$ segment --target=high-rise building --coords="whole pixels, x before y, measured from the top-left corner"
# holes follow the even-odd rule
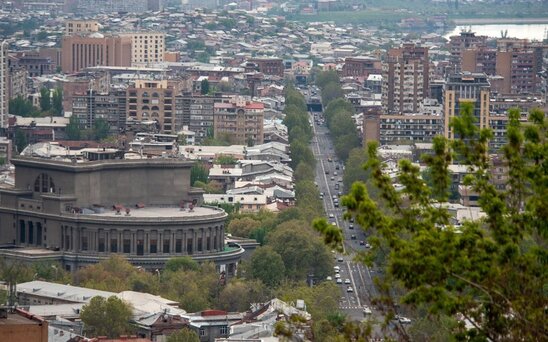
[[[382,105],[384,113],[389,114],[416,113],[424,98],[428,97],[429,87],[429,78],[430,70],[429,65],[428,48],[419,46],[412,44],[404,44],[402,47],[389,50],[388,55],[382,66]]]
[[[165,45],[165,34],[157,32],[136,32],[134,33],[125,33],[121,35],[128,38],[131,40],[131,65],[143,65],[162,62],[164,61]]]
[[[9,101],[8,97],[8,93],[9,80],[8,75],[9,71],[8,66],[8,46],[9,46],[7,41],[2,41],[0,44],[0,128],[4,129],[7,128],[8,122],[8,105]]]
[[[229,100],[227,98],[223,98],[220,94],[212,95],[199,95],[186,92],[176,97],[175,104],[176,130],[180,131],[184,126],[188,126],[188,130],[195,132],[195,139],[197,143],[202,142],[209,134],[213,135],[214,115],[214,104]]]
[[[81,129],[87,128],[88,129],[93,127],[93,123],[98,119],[103,119],[108,122],[111,133],[115,134],[125,129],[126,121],[126,92],[124,88],[123,90],[113,90],[109,92],[103,93],[90,90],[84,93],[74,94],[72,97],[72,116],[77,118]]]
[[[79,33],[91,33],[99,31],[99,22],[92,20],[67,20],[65,23],[65,35],[71,35]]]
[[[155,121],[158,128],[159,133],[173,134],[176,133],[175,126],[175,96],[180,92],[180,85],[166,80],[135,80],[133,85],[127,88],[127,118],[136,121]]]
[[[474,32],[463,31],[457,36],[451,36],[450,39],[448,48],[451,55],[450,57],[451,67],[453,73],[457,73],[461,71],[462,59],[462,53],[467,49],[472,49],[486,46],[487,36],[476,36]]]
[[[444,135],[448,138],[454,138],[454,133],[450,126],[452,118],[459,115],[462,103],[465,102],[471,102],[474,107],[474,116],[476,119],[476,123],[481,128],[487,128],[489,124],[490,92],[490,84],[486,74],[464,72],[450,76],[445,85],[444,94]]]
[[[97,66],[131,66],[131,38],[122,36],[106,36],[97,32],[89,35],[83,35],[77,34],[69,36],[64,36],[62,42],[62,71],[65,73],[73,73],[78,72],[85,68]]]
[[[214,134],[215,138],[220,138],[224,135],[228,138],[231,143],[246,145],[249,143],[260,144],[264,142],[263,128],[264,122],[264,103],[248,101],[240,97],[233,97],[229,103],[214,103]]]

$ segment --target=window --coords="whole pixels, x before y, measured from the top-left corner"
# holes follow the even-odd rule
[[[150,253],[157,253],[157,247],[158,241],[155,239],[151,239],[150,242]]]
[[[221,326],[220,329],[220,335],[228,335],[228,326]]]
[[[200,328],[199,331],[199,336],[205,336],[205,330],[204,328]]]
[[[210,251],[209,250],[211,249],[211,238],[209,235],[206,239],[206,250]]]
[[[81,239],[81,245],[82,251],[87,251],[88,249],[88,238],[87,236],[83,236]]]
[[[124,239],[123,242],[123,253],[128,253],[128,255],[131,251],[131,247],[130,239]]]
[[[182,251],[182,239],[176,239],[175,244],[175,252],[177,253],[181,253]]]
[[[197,249],[199,252],[203,251],[203,247],[202,244],[203,240],[200,236],[198,239],[198,244]]]
[[[116,238],[111,238],[110,243],[110,251],[114,253],[117,253],[118,251],[118,243]]]
[[[105,239],[104,237],[100,237],[98,240],[98,252],[105,252]]]
[[[22,220],[20,220],[20,243],[25,243],[26,237],[26,231],[25,222]]]
[[[193,240],[194,239],[190,238],[188,239],[187,240],[187,252],[189,255],[193,253]]]
[[[138,239],[137,242],[137,255],[144,255],[144,240],[140,239]]]
[[[55,192],[55,186],[53,180],[48,174],[44,173],[42,173],[36,178],[34,186],[34,191],[37,192],[47,193],[48,192]]]
[[[164,239],[163,244],[163,253],[170,253],[170,240],[168,239]]]

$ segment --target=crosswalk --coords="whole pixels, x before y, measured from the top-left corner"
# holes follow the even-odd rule
[[[354,306],[341,306],[338,308],[345,310],[360,309],[361,309],[363,308],[357,305]]]

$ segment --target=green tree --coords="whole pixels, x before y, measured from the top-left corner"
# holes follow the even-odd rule
[[[250,217],[243,217],[241,218],[235,218],[229,223],[227,227],[227,231],[234,235],[238,237],[249,238],[254,231],[260,227],[260,221],[254,219]]]
[[[288,278],[295,280],[301,280],[306,279],[309,274],[313,274],[318,279],[324,279],[332,272],[332,257],[330,253],[306,222],[294,220],[286,222],[281,224],[267,236],[267,246],[269,246],[282,257]]]
[[[238,160],[234,157],[232,155],[228,155],[220,154],[215,160],[215,164],[226,165],[233,165],[237,164]]]
[[[58,86],[53,93],[52,104],[53,114],[56,116],[62,116],[63,112],[63,103],[62,105],[63,97],[63,89],[59,87]]]
[[[187,328],[184,328],[180,330],[171,334],[167,337],[167,342],[200,342],[200,340],[197,334],[193,331]]]
[[[71,140],[80,140],[81,138],[81,131],[78,118],[75,116],[71,116],[69,120],[69,124],[66,125],[65,131],[68,139]]]
[[[165,270],[167,271],[176,272],[180,270],[189,271],[187,270],[194,271],[195,271],[199,269],[199,267],[198,263],[188,256],[183,256],[181,257],[175,257],[171,258],[166,262],[165,266]]]
[[[335,70],[334,72],[333,70],[329,71],[319,72],[316,76],[315,84],[321,89],[324,89],[328,84],[332,83],[339,84],[340,80],[338,75]]]
[[[132,310],[130,306],[117,297],[112,296],[107,299],[97,296],[92,298],[88,304],[84,305],[81,311],[80,316],[88,336],[107,336],[111,338],[116,338],[122,335],[130,334],[133,330],[129,322],[132,316]]]
[[[104,139],[109,135],[110,131],[110,126],[108,122],[105,119],[101,118],[96,118],[93,123],[93,134],[94,138],[96,141],[100,141]]]
[[[197,186],[194,184],[199,181],[205,184],[208,181],[209,171],[206,166],[202,163],[194,163],[191,169],[191,180],[190,184],[193,186]]]
[[[40,115],[39,111],[35,108],[30,100],[25,99],[21,96],[17,96],[16,98],[9,100],[9,113],[15,115],[26,117],[36,117]]]
[[[420,177],[419,167],[404,159],[399,162],[398,182],[404,187],[401,191],[396,191],[389,176],[382,171],[383,164],[377,154],[377,144],[371,143],[368,147],[368,164],[373,178],[386,204],[383,211],[370,197],[364,185],[359,183],[354,184],[350,193],[341,200],[361,226],[369,230],[377,241],[389,248],[385,284],[380,286],[385,304],[393,303],[392,293],[387,291],[399,283],[407,290],[400,301],[411,305],[424,306],[430,316],[464,317],[473,327],[467,330],[460,323],[450,332],[457,339],[480,341],[545,340],[547,336],[545,314],[546,306],[547,260],[546,243],[548,220],[546,209],[548,201],[548,171],[546,167],[548,146],[546,136],[548,123],[542,110],[532,110],[527,124],[521,124],[519,110],[510,110],[507,133],[508,142],[502,150],[509,170],[506,190],[497,190],[491,181],[488,143],[493,134],[487,129],[480,129],[474,121],[473,104],[463,102],[460,115],[453,120],[451,125],[457,139],[451,141],[441,138],[434,139],[434,155],[426,160],[433,180],[430,188]],[[471,170],[463,182],[479,194],[479,205],[485,214],[483,219],[466,221],[458,228],[451,224],[449,211],[438,203],[447,199],[449,186],[448,167],[454,155]]]
[[[302,162],[300,162],[295,170],[294,175],[295,181],[298,182],[306,180],[314,180],[315,171],[313,167],[310,165],[306,163]]]
[[[315,158],[313,153],[307,143],[300,140],[294,140],[290,145],[291,156],[291,160],[290,164],[292,168],[296,169],[299,163],[303,162],[310,166],[315,167]]]
[[[208,79],[203,79],[201,82],[201,94],[204,95],[208,94],[210,90],[210,85]]]
[[[45,87],[44,87],[40,89],[40,107],[43,112],[48,112],[51,108],[51,94],[49,89]]]
[[[249,270],[251,277],[260,280],[269,287],[273,288],[279,285],[285,277],[285,267],[281,256],[268,246],[263,246],[254,251],[251,257],[249,265]]]
[[[223,287],[219,295],[219,307],[224,310],[234,312],[244,312],[250,309],[250,303],[256,303],[263,302],[268,299],[266,289],[264,284],[258,280],[244,281],[240,279],[232,279],[227,285]]]
[[[15,132],[15,145],[17,149],[17,152],[20,153],[23,151],[28,144],[27,138],[26,135],[21,129],[17,128]]]
[[[321,94],[322,102],[323,105],[326,106],[332,101],[339,98],[343,98],[344,94],[341,87],[339,83],[330,82],[326,86],[322,88]]]
[[[340,136],[335,139],[335,151],[337,155],[341,160],[346,161],[348,157],[351,150],[359,146],[360,146],[360,141],[356,133],[353,133]]]
[[[331,117],[330,122],[329,128],[332,136],[337,137],[349,134],[353,134],[356,135],[356,126],[354,121],[351,116],[351,113],[343,111],[338,111]]]

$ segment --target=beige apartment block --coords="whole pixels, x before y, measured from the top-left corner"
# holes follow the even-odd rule
[[[91,33],[99,31],[99,22],[92,20],[67,20],[65,23],[65,35],[71,35],[79,33]]]
[[[257,102],[248,101],[240,97],[235,97],[228,103],[214,103],[214,134],[215,138],[220,138],[224,135],[227,135],[230,141],[234,144],[238,144],[245,145],[251,142],[254,144],[262,144],[264,140],[263,132],[264,104]]]
[[[123,36],[129,38],[131,41],[132,48],[131,57],[131,61],[132,65],[144,65],[154,63],[163,62],[165,54],[165,34],[157,32],[136,32],[134,33],[124,33]]]
[[[89,67],[100,66],[131,66],[131,39],[124,36],[106,36],[97,32],[90,35],[80,35],[64,36],[62,42],[62,71],[65,73],[75,73]]]

